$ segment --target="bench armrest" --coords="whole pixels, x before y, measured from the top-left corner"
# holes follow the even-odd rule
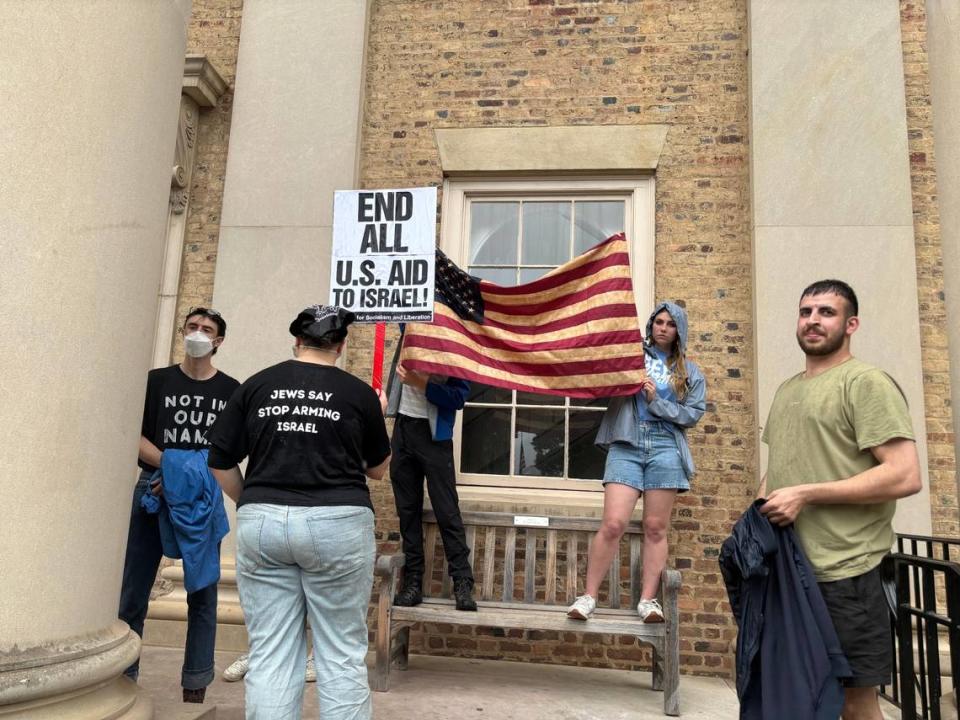
[[[376,560],[374,571],[375,575],[385,578],[392,578],[403,567],[405,560],[405,556],[402,552],[390,555],[381,555]]]
[[[681,586],[681,573],[678,571],[668,566],[663,569],[661,576],[661,584],[662,592],[665,597],[671,595],[677,595]]]
[[[672,567],[667,566],[662,570],[659,594],[665,617],[665,622],[676,628],[678,624],[679,614],[678,602],[681,585],[681,573]]]

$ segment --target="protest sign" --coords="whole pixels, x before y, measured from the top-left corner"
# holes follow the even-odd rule
[[[431,322],[433,318],[436,210],[436,187],[407,189],[336,191],[334,201],[333,249],[331,262],[330,303],[355,312],[358,322]]]

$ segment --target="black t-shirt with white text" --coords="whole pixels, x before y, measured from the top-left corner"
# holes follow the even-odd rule
[[[207,447],[207,432],[234,391],[240,385],[237,380],[218,370],[214,376],[205,380],[195,380],[186,375],[178,364],[167,367],[151,370],[148,375],[142,422],[141,434],[162,451],[169,448],[182,449],[202,449]],[[142,460],[137,460],[140,467],[151,472],[157,469]]]
[[[252,503],[304,506],[354,505],[372,508],[364,470],[381,464],[389,455],[390,446],[379,400],[371,387],[351,374],[332,366],[289,360],[260,371],[243,383],[224,409],[208,436],[211,447],[209,463],[212,468],[230,469],[249,456],[243,487],[237,506]]]

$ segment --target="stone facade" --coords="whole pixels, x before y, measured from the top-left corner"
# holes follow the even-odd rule
[[[232,111],[232,104],[243,4],[243,0],[194,0],[192,17],[188,32],[187,43],[188,52],[204,53],[230,86],[214,108],[202,113],[199,124],[196,161],[190,191],[191,197],[189,206],[176,317],[180,322],[190,307],[210,304],[213,293],[214,276]],[[176,352],[182,352],[179,344],[175,344]]]
[[[433,131],[439,128],[668,123],[670,128],[657,172],[656,233],[656,296],[683,301],[691,317],[691,357],[703,367],[709,386],[709,411],[689,437],[699,470],[692,492],[678,499],[671,539],[673,562],[683,572],[681,657],[684,672],[732,675],[734,627],[716,561],[720,543],[755,491],[759,464],[754,361],[746,1],[610,0],[461,0],[374,0],[370,14],[359,183],[364,187],[440,185],[443,177]],[[927,67],[923,3],[901,1],[901,12],[931,489],[934,534],[960,533],[950,401],[949,367]],[[207,55],[231,86],[217,108],[202,116],[182,272],[178,317],[191,305],[209,303],[212,295],[242,0],[196,0],[187,48]],[[414,652],[627,668],[645,666],[649,659],[633,638],[435,627],[427,638],[412,636]],[[396,551],[399,537],[389,480],[372,484],[380,551]],[[360,377],[369,378],[373,329],[360,328],[351,335],[345,367]],[[389,328],[387,354],[392,354],[396,336]]]

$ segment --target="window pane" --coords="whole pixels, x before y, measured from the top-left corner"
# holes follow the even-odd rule
[[[581,411],[571,410],[569,427],[570,439],[569,477],[580,479],[602,479],[605,460],[605,453],[597,447],[594,443],[603,413],[595,411]]]
[[[472,382],[461,424],[461,469],[465,475],[535,476],[593,481],[602,478],[606,454],[593,444],[610,398],[586,399],[565,398],[531,392],[512,391]],[[464,266],[470,274],[506,287],[532,282],[614,234],[624,231],[627,218],[627,201],[618,194],[600,198],[571,194],[564,199],[515,195],[506,200],[469,199],[469,248]]]
[[[517,391],[517,404],[534,405],[564,405],[564,397],[527,392]]]
[[[548,410],[518,408],[516,418],[516,441],[513,468],[516,475],[562,477],[564,462],[564,409]]]
[[[570,259],[570,226],[571,202],[526,202],[523,206],[523,225],[522,264],[535,264],[560,265]]]
[[[516,265],[519,209],[519,202],[473,202],[470,207],[471,217],[470,264]]]
[[[575,210],[576,220],[574,251],[575,255],[579,255],[603,240],[615,234],[624,230],[624,201],[577,201]]]
[[[463,410],[463,441],[461,445],[461,471],[467,473],[477,473],[507,475],[510,471],[510,409],[468,407]]]
[[[519,284],[523,284],[531,282],[545,275],[554,268],[522,268],[520,271],[519,280]]]
[[[516,285],[517,272],[515,268],[501,268],[481,267],[469,266],[468,273],[501,286],[511,286]]]
[[[471,382],[469,394],[467,398],[467,402],[483,403],[495,403],[510,404],[512,391],[505,389],[476,382]]]
[[[571,398],[570,401],[571,406],[595,407],[607,409],[605,408],[609,405],[610,398],[603,397],[605,398],[594,398],[590,399],[582,398]]]

